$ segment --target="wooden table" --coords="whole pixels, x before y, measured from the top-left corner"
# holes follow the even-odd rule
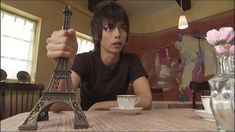
[[[116,113],[109,111],[86,111],[85,114],[89,123],[89,129],[81,129],[81,131],[216,131],[215,121],[208,121],[201,118],[191,109],[157,109],[155,110],[144,110],[139,114],[131,115]],[[49,121],[44,121],[38,122],[38,131],[79,131],[74,129],[73,128],[73,113],[70,111],[64,111],[59,113],[55,113],[49,112]],[[1,121],[1,131],[17,131],[19,127],[25,119],[29,115],[28,111],[27,113],[22,113],[6,119]]]

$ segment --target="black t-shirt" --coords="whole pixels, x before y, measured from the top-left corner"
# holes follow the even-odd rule
[[[94,103],[104,101],[112,100],[116,100],[116,95],[121,94],[127,94],[128,87],[129,83],[135,80],[140,77],[144,76],[148,76],[147,75],[139,59],[135,54],[127,53],[121,53],[121,55],[119,61],[116,66],[112,69],[104,65],[100,57],[100,56],[99,52],[95,51],[91,51],[91,52],[79,54],[76,56],[74,64],[72,68],[72,70],[78,74],[80,76],[81,80],[81,87],[80,91],[81,101],[81,106],[83,110],[88,110]]]

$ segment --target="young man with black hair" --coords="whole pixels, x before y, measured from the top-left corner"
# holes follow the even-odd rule
[[[59,57],[65,57],[69,58],[69,67],[71,70],[71,75],[73,87],[75,89],[80,85],[81,106],[83,110],[106,110],[112,107],[118,107],[116,96],[122,94],[127,94],[129,83],[132,83],[134,94],[140,97],[140,102],[136,105],[145,109],[151,109],[152,97],[149,84],[146,78],[147,75],[138,57],[134,54],[128,53],[124,53],[123,50],[128,39],[129,29],[129,22],[128,17],[123,8],[114,2],[109,2],[105,1],[98,5],[91,22],[91,31],[95,47],[94,51],[89,52],[76,55],[77,47],[76,34],[74,29],[54,31],[49,39],[47,39],[47,56],[55,60]],[[62,110],[66,110],[65,105],[57,103],[50,108],[57,113]],[[59,91],[65,91],[64,82],[60,81]]]

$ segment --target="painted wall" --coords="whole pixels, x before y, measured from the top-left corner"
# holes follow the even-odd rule
[[[160,13],[156,14],[152,14],[148,16],[138,16],[130,17],[130,28],[132,33],[149,33],[158,32],[169,28],[176,27],[178,23],[179,16],[181,15],[180,7],[177,5],[175,6],[165,10]],[[212,16],[234,9],[234,0],[191,0],[191,9],[184,12],[185,16],[186,16],[189,23],[198,20],[205,18],[209,16]]]
[[[200,33],[204,33],[204,34],[209,30],[214,28],[218,29],[221,27],[225,26],[229,26],[234,27],[234,10],[233,10],[214,16],[195,21],[190,23],[190,27],[185,30],[180,31],[175,27],[160,32],[141,34],[134,34],[132,33],[129,37],[129,41],[125,51],[135,53],[139,56],[148,75],[151,75],[154,71],[154,66],[156,51],[156,49],[160,48],[164,48],[168,47],[169,52],[169,56],[175,58],[179,57],[179,53],[174,46],[175,42],[180,40],[179,39],[179,34],[182,33],[185,35],[193,36],[198,34]],[[173,85],[169,88],[170,90],[164,92],[164,100],[177,100],[178,98],[178,86],[175,81],[172,81]],[[198,79],[202,81],[206,79],[206,77],[202,75],[200,79]],[[158,95],[152,97],[156,100],[160,99]]]

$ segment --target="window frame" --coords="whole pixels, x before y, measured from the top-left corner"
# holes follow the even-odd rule
[[[37,60],[38,58],[39,42],[40,34],[41,30],[41,26],[42,20],[41,18],[34,15],[28,13],[19,9],[13,7],[3,3],[1,3],[1,10],[5,11],[18,16],[34,21],[35,21],[35,30],[33,46],[32,51],[32,64],[31,71],[29,73],[31,77],[31,78],[30,82],[34,83],[36,79]],[[7,78],[6,81],[9,82],[18,82],[18,80],[16,79],[11,78]]]
[[[94,44],[92,39],[93,38],[85,34],[81,33],[77,31],[76,32],[76,37],[79,38],[83,39],[84,40],[88,41],[93,44],[94,47]],[[78,49],[77,54],[81,53],[85,53],[83,52],[78,52],[80,51],[80,47],[79,46],[81,45],[78,45]],[[93,49],[94,51],[94,48]]]

